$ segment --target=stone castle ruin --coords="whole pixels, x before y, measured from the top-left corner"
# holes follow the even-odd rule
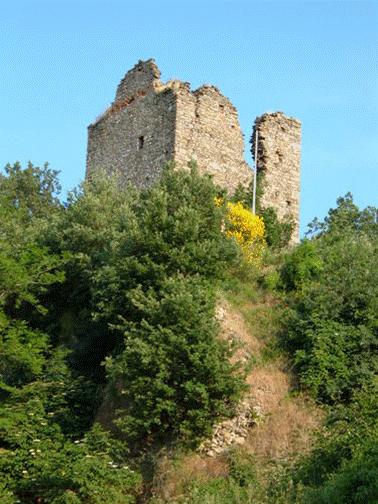
[[[186,167],[190,160],[196,161],[199,172],[211,174],[215,182],[232,193],[239,184],[249,185],[253,176],[252,168],[246,163],[244,156],[244,141],[235,107],[215,86],[204,85],[192,92],[189,83],[173,80],[165,84],[160,81],[160,72],[154,60],[140,61],[127,73],[118,86],[114,102],[88,129],[88,143],[86,177],[99,170],[121,173],[124,180],[141,188],[150,186],[158,179],[166,162],[174,161],[177,167]],[[261,203],[275,208],[280,218],[290,215],[296,223],[294,242],[299,240],[300,143],[301,139],[301,126],[298,120],[286,116],[281,112],[265,114],[256,119],[252,139],[252,153],[254,149],[255,130],[258,131],[257,167],[264,172],[264,192]]]

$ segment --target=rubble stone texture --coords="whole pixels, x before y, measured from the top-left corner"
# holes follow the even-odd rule
[[[125,183],[131,183],[141,188],[150,186],[158,179],[166,162],[173,161],[178,168],[186,168],[190,160],[196,161],[200,173],[212,174],[215,182],[232,193],[240,183],[245,186],[251,182],[253,173],[244,157],[244,142],[236,108],[215,86],[205,85],[192,92],[189,84],[176,80],[170,81],[165,84],[160,81],[160,72],[153,59],[140,62],[127,73],[118,86],[114,102],[88,129],[88,145],[86,178],[100,169],[108,173],[118,172]],[[255,120],[261,134],[259,149],[262,157],[257,166],[266,172],[267,187],[264,202],[264,206],[275,206],[280,217],[290,212],[298,226],[299,202],[300,123],[294,119],[287,118],[282,113],[266,114]]]
[[[249,396],[239,403],[235,416],[214,426],[212,436],[204,441],[198,448],[198,452],[213,457],[225,451],[233,445],[241,445],[245,443],[250,428],[264,421],[264,416],[259,405],[252,406],[255,400],[253,396]]]
[[[252,139],[252,153],[255,154],[255,136],[257,130],[258,136],[257,169],[258,173],[262,171],[264,175],[263,179],[264,187],[260,202],[262,207],[274,207],[280,219],[290,216],[294,219],[295,227],[292,238],[294,243],[299,241],[299,218],[300,168],[301,123],[296,119],[285,116],[281,111],[262,115],[256,119]]]

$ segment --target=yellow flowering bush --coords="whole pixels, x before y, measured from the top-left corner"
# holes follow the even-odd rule
[[[226,228],[226,234],[230,237],[234,237],[240,246],[247,261],[251,263],[258,264],[260,261],[264,250],[266,246],[265,235],[265,226],[262,218],[254,214],[240,202],[235,203],[227,202],[228,220]]]

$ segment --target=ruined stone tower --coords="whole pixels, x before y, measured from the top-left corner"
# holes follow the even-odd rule
[[[260,202],[262,207],[271,207],[275,208],[280,219],[290,216],[294,219],[295,227],[292,238],[293,242],[299,242],[299,219],[300,173],[301,123],[296,119],[285,116],[281,111],[274,113],[268,113],[256,118],[252,138],[252,153],[255,153],[255,145],[256,131],[258,132],[257,173],[263,173],[263,191]]]
[[[160,71],[153,60],[141,61],[125,75],[118,86],[114,102],[88,129],[87,178],[96,171],[119,172],[124,180],[140,187],[151,186],[159,177],[166,161],[175,161],[177,167],[185,168],[190,160],[196,160],[199,172],[212,174],[215,182],[232,193],[239,184],[248,185],[252,179],[252,170],[244,159],[244,143],[236,109],[228,99],[214,86],[205,85],[192,92],[189,84],[176,80],[165,83],[160,82]],[[266,173],[266,189],[263,202],[264,206],[274,206],[280,216],[291,214],[297,224],[296,238],[298,234],[299,204],[300,123],[279,113],[265,114],[256,120],[255,124],[259,131],[259,152],[258,167]]]
[[[145,62],[140,61],[133,69],[129,71],[119,85],[116,94],[115,100],[109,109],[95,122],[89,126],[87,164],[87,176],[99,169],[121,172],[125,180],[141,187],[145,187],[157,180],[165,163],[170,160],[174,160],[178,166],[186,167],[189,160],[196,160],[200,172],[213,174],[216,182],[232,191],[239,183],[247,184],[251,178],[251,171],[244,159],[244,144],[235,107],[214,86],[203,86],[192,92],[189,84],[178,81],[171,81],[164,85],[160,80],[160,72],[152,59]]]

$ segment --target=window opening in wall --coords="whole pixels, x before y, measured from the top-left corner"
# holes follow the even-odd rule
[[[143,149],[144,145],[144,136],[139,136],[138,139],[138,150],[139,150]]]

